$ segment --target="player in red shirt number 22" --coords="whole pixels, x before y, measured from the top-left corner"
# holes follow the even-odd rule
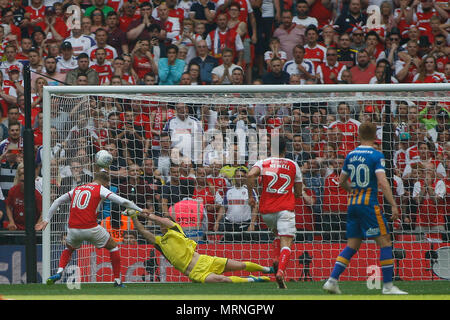
[[[260,204],[259,211],[264,222],[275,235],[275,239],[273,243],[273,266],[276,271],[276,280],[280,289],[286,289],[285,278],[285,271],[289,261],[291,252],[291,248],[296,231],[295,222],[295,198],[301,197],[303,184],[301,171],[297,163],[289,159],[285,158],[286,148],[286,140],[283,136],[272,135],[272,150],[276,149],[276,141],[278,138],[278,145],[279,157],[272,156],[266,159],[257,161],[248,174],[247,183],[249,198],[249,205],[254,206],[256,202],[253,196],[253,191],[258,177],[262,176],[262,192],[260,198]]]

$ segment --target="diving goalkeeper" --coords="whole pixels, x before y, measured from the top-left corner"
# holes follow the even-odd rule
[[[266,282],[270,281],[270,277],[264,276],[257,277],[250,275],[249,277],[227,276],[221,275],[225,272],[238,271],[244,270],[251,272],[273,273],[273,267],[264,267],[252,262],[241,262],[230,259],[199,254],[196,250],[197,244],[194,240],[187,238],[181,226],[168,218],[159,217],[145,210],[132,216],[135,228],[142,236],[155,246],[174,267],[188,277],[192,282],[207,283],[217,283],[222,282],[227,283]],[[146,218],[159,225],[163,234],[162,236],[157,236],[144,228],[137,218],[137,215]]]

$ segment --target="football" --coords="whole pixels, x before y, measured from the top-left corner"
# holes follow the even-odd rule
[[[101,150],[96,153],[95,160],[97,165],[102,168],[108,168],[111,164],[113,160],[113,158],[111,154],[107,151],[105,150]]]
[[[136,216],[137,216],[138,213],[139,212],[133,209],[128,208],[122,212],[122,215],[128,216],[132,218]]]

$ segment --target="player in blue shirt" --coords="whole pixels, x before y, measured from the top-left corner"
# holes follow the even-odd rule
[[[354,254],[358,251],[363,239],[372,237],[380,248],[380,261],[383,278],[382,294],[408,294],[393,285],[394,262],[390,235],[387,222],[381,210],[377,196],[379,186],[388,202],[392,207],[392,220],[398,219],[398,209],[385,173],[385,162],[383,154],[374,148],[377,127],[372,123],[367,122],[360,125],[358,132],[361,144],[347,155],[341,172],[339,184],[350,193],[347,212],[347,246],[338,256],[333,270],[323,289],[331,293],[341,294],[338,284],[339,277],[345,270]]]

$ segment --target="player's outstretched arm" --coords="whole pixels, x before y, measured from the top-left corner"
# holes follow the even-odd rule
[[[174,226],[174,222],[170,219],[165,217],[160,217],[154,214],[149,211],[144,210],[141,214],[146,218],[159,225],[164,228],[170,228]]]
[[[381,171],[377,171],[376,174],[378,182],[379,185],[385,197],[391,206],[392,208],[392,215],[391,220],[395,220],[399,218],[399,214],[396,202],[395,202],[391,188],[391,187],[386,177],[386,176],[385,172]]]
[[[145,229],[145,228],[142,224],[137,218],[139,216],[147,218],[147,216],[145,213],[141,212],[140,212],[136,215],[132,216],[132,220],[134,224],[134,228],[148,241],[152,244],[156,243],[155,242],[155,235],[151,232]]]
[[[114,193],[103,187],[102,188],[102,193],[106,196],[104,197],[115,203],[121,206],[138,211],[140,211],[144,210],[139,207],[133,202],[118,195]]]

